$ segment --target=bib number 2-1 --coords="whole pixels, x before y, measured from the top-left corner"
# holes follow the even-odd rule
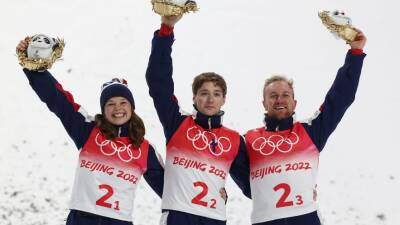
[[[106,192],[103,196],[96,201],[96,205],[101,206],[107,208],[112,208],[115,210],[119,211],[120,210],[119,205],[119,201],[115,201],[114,204],[114,208],[113,205],[113,204],[106,201],[114,194],[114,192],[113,188],[109,185],[105,184],[102,184],[97,187],[101,190],[105,190]]]

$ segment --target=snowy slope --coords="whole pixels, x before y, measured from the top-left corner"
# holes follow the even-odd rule
[[[360,225],[399,224],[400,216],[399,201],[400,177],[398,137],[400,98],[397,88],[400,81],[398,70],[399,35],[397,14],[398,4],[394,1],[321,0],[317,1],[264,1],[198,0],[200,12],[185,16],[175,29],[174,64],[175,91],[183,108],[191,112],[191,83],[194,76],[204,71],[214,71],[223,75],[228,83],[225,124],[242,132],[262,125],[263,110],[261,102],[263,80],[271,73],[283,73],[295,79],[298,119],[308,118],[318,108],[331,84],[348,48],[343,41],[335,40],[321,24],[316,13],[322,9],[344,9],[353,19],[353,23],[365,32],[368,38],[364,67],[357,98],[328,142],[321,156],[318,182],[319,204],[324,225]],[[66,217],[78,152],[55,116],[51,114],[30,88],[16,60],[15,47],[19,40],[28,35],[43,33],[64,38],[67,43],[62,61],[57,63],[51,71],[64,87],[73,93],[76,100],[92,114],[99,113],[100,84],[112,77],[122,76],[127,78],[136,101],[138,114],[144,118],[147,129],[147,137],[165,157],[164,141],[161,127],[150,99],[144,77],[153,31],[159,27],[159,17],[151,11],[150,1],[133,1],[24,0],[2,1],[0,12],[1,29],[0,54],[3,82],[0,91],[0,117],[2,121],[0,130],[0,225],[63,224]],[[158,224],[160,213],[160,201],[143,181],[137,192],[135,225]],[[243,197],[237,187],[229,179],[228,225],[250,225],[251,202]]]

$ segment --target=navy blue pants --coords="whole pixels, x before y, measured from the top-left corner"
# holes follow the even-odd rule
[[[280,219],[270,221],[261,223],[253,224],[254,225],[321,225],[317,212],[317,211],[314,212],[298,216]]]
[[[195,215],[183,212],[176,211],[172,210],[163,210],[163,214],[167,212],[168,212],[168,215],[166,219],[166,224],[164,225],[226,225],[226,221],[217,220],[200,216]]]
[[[68,216],[66,225],[133,225],[133,223],[131,222],[118,220],[116,219],[105,217],[93,214],[80,211],[76,210],[71,210]]]

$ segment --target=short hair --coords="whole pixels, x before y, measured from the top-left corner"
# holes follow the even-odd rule
[[[225,79],[220,75],[216,73],[212,72],[206,72],[205,73],[201,73],[201,74],[196,76],[193,81],[192,86],[192,91],[194,96],[195,94],[196,96],[197,92],[205,82],[213,82],[214,85],[219,87],[221,88],[223,93],[223,97],[225,97],[227,93],[227,87]]]
[[[281,81],[286,82],[292,91],[294,98],[294,88],[293,81],[292,79],[288,79],[285,75],[278,74],[274,74],[265,80],[263,91],[265,91],[266,87],[271,84],[275,82]]]

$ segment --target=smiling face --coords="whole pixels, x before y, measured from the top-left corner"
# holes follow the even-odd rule
[[[118,126],[124,124],[130,120],[132,113],[132,107],[130,103],[126,98],[122,97],[112,97],[105,103],[104,110],[105,117],[107,121],[114,125]]]
[[[297,102],[294,98],[293,90],[286,81],[282,80],[278,80],[280,81],[275,81],[269,84],[264,87],[264,97],[263,104],[265,109],[270,117],[280,120],[287,118],[293,115]]]
[[[213,83],[215,82],[207,81],[209,82],[204,82],[201,87],[197,90],[197,92],[193,97],[193,102],[196,107],[198,111],[207,116],[217,115],[220,111],[225,102],[225,97],[223,91],[221,87]]]

